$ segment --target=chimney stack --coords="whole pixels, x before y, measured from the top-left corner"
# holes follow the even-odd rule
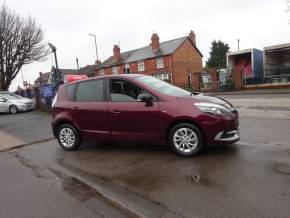
[[[118,45],[114,45],[113,52],[115,58],[118,59],[121,57],[120,49]]]
[[[156,52],[160,49],[159,36],[155,33],[153,33],[151,39],[151,46],[154,52]]]
[[[189,38],[194,45],[196,45],[196,37],[195,33],[191,30],[189,34]]]
[[[95,62],[95,66],[96,64],[97,66],[101,64],[101,61],[100,60],[96,60]]]

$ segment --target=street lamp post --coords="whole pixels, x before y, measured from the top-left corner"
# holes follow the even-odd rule
[[[240,39],[237,39],[238,43],[238,52],[240,49]]]
[[[96,52],[97,61],[98,59],[99,61],[98,56],[98,52],[97,48],[96,35],[94,34],[88,34],[93,37],[94,37],[95,46]]]
[[[57,87],[58,87],[60,83],[60,78],[61,80],[60,75],[60,71],[59,71],[57,58],[56,51],[57,50],[55,46],[53,44],[49,43],[48,44],[54,54],[55,64],[56,65],[55,69],[56,73],[55,71],[56,75],[56,83]]]
[[[79,62],[78,58],[76,58],[77,70],[78,68],[78,73],[80,73]]]

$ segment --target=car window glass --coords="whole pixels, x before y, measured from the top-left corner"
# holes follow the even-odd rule
[[[76,101],[86,102],[103,101],[104,101],[104,93],[103,86],[104,88],[103,81],[104,80],[89,80],[91,81],[80,82],[76,93]]]
[[[135,85],[127,81],[118,79],[113,79],[111,80],[110,81],[110,91],[111,99],[112,101],[131,102],[137,101],[137,99],[138,95],[143,93],[146,92]]]
[[[185,90],[178,87],[172,85],[164,81],[158,79],[151,76],[139,76],[141,77],[137,77],[137,80],[146,85],[159,92],[160,93],[173,96],[187,96],[191,95],[191,93]]]
[[[21,99],[18,95],[7,93],[9,94],[4,94],[2,95],[8,99],[13,100]]]
[[[73,99],[74,91],[74,90],[76,86],[76,84],[70,84],[66,85],[67,96],[68,94],[69,99]]]

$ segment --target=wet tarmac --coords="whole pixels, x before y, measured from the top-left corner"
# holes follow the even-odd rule
[[[42,161],[35,161],[33,157],[36,153],[29,158],[22,154],[22,148],[17,150],[0,153],[0,171],[1,175],[0,182],[0,217],[6,218],[11,217],[27,218],[52,217],[67,217],[71,218],[76,217],[136,217],[124,209],[118,207],[113,203],[102,196],[90,187],[73,177],[68,177],[56,168],[51,168]],[[43,145],[36,145],[39,149]]]
[[[198,157],[184,158],[174,155],[168,147],[163,145],[153,145],[103,144],[89,143],[82,146],[80,150],[73,152],[65,152],[60,148],[55,140],[31,145],[0,154],[0,165],[1,181],[0,196],[1,204],[0,217],[16,217],[21,214],[27,217],[49,217],[57,214],[62,217],[88,217],[97,215],[111,217],[124,216],[124,211],[118,207],[113,205],[80,180],[66,176],[62,169],[66,169],[82,177],[91,178],[93,182],[101,184],[105,187],[119,187],[116,191],[124,191],[128,200],[136,201],[136,195],[145,202],[143,206],[149,210],[158,217],[162,217],[168,211],[180,217],[290,217],[290,191],[290,138],[289,134],[290,124],[288,120],[281,120],[250,118],[241,118],[241,141],[233,145],[206,148]],[[134,193],[134,199],[129,193]],[[104,210],[103,214],[99,212]]]

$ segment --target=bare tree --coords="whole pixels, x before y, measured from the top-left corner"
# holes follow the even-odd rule
[[[9,86],[20,70],[23,65],[29,64],[35,61],[40,61],[44,60],[49,52],[46,46],[43,42],[44,36],[43,32],[40,26],[36,24],[35,20],[31,17],[25,18],[21,17],[14,12],[10,10],[3,4],[0,9],[0,90],[8,90]]]

